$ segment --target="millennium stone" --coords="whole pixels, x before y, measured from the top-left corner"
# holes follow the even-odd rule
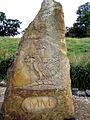
[[[74,110],[72,98],[71,87],[70,72],[70,68],[69,61],[67,57],[67,48],[65,38],[65,33],[64,16],[61,4],[52,0],[44,0],[41,6],[41,8],[39,12],[35,18],[30,24],[22,37],[18,48],[16,54],[14,62],[8,73],[9,77],[8,82],[8,86],[6,91],[5,96],[4,102],[2,108],[2,112],[4,120],[56,120],[73,119],[74,117]]]

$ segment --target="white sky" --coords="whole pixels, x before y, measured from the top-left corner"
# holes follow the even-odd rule
[[[20,20],[22,23],[21,27],[23,31],[24,28],[25,29],[34,18],[38,12],[40,8],[41,4],[43,0],[0,0],[0,11],[5,13],[7,18],[16,19]],[[55,0],[59,2],[63,5],[63,9],[65,18],[65,25],[69,27],[72,26],[72,25],[75,21],[77,17],[76,14],[76,12],[79,6],[87,2],[90,2],[90,0]]]

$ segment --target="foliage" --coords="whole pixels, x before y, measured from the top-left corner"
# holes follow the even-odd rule
[[[90,38],[83,38],[77,39],[79,38],[67,38],[68,54],[69,59],[70,59],[71,68],[70,72],[71,70],[71,75],[72,87],[77,87],[82,90],[86,89],[90,89]]]
[[[18,30],[20,27],[21,22],[19,20],[15,19],[7,19],[5,13],[1,12],[0,13],[0,36],[14,36],[20,33],[19,32]]]
[[[73,88],[76,87],[82,90],[90,89],[90,62],[88,62],[88,63],[84,65],[83,63],[77,65],[73,64],[71,64],[71,70],[70,73],[71,71],[71,76],[72,86]]]
[[[8,69],[11,65],[13,61],[13,59],[11,58],[9,58],[0,62],[0,80],[7,80],[7,71]]]
[[[13,61],[16,49],[17,49],[19,42],[20,39],[18,38],[2,37],[0,37],[0,81],[3,80],[7,80],[7,71],[8,69],[11,65]]]
[[[16,49],[17,49],[19,42],[20,39],[18,38],[2,37],[0,37],[0,61],[5,60],[9,58],[13,58],[15,54]]]
[[[90,2],[89,2],[85,3],[85,4],[80,6],[77,11],[78,19],[77,17],[76,23],[73,24],[73,27],[69,28],[68,27],[66,28],[67,30],[66,36],[73,37],[90,37]]]
[[[90,61],[90,38],[66,38],[67,44],[68,58],[69,56],[70,62],[70,63],[79,64],[83,59],[85,63],[88,61]]]

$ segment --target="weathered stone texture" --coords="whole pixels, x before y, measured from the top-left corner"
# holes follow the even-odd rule
[[[9,81],[4,103],[2,109],[4,117],[4,120],[56,120],[64,120],[65,118],[69,118],[73,117],[74,113],[74,111],[71,92],[70,69],[69,65],[69,61],[67,57],[67,51],[65,39],[65,37],[64,15],[62,10],[62,6],[58,3],[52,0],[44,0],[42,4],[41,9],[38,14],[35,18],[33,22],[29,25],[24,34],[22,38],[18,48],[13,66],[10,71],[9,76]],[[42,99],[42,104],[40,103],[41,107],[45,107],[45,104],[47,107],[48,102],[44,104],[44,98],[47,100],[46,98],[53,98],[49,100],[51,100],[56,99],[57,103],[56,107],[51,109],[46,109],[46,111],[41,108],[42,110],[43,111],[38,111],[30,112],[31,108],[24,108],[28,111],[24,111],[23,106],[25,107],[29,106],[23,101],[29,101],[26,103],[35,104],[33,103],[38,104],[39,108],[39,103],[35,102],[30,103],[30,99],[26,99],[32,97],[37,97],[42,98],[43,96],[47,96]],[[50,103],[54,105],[53,100],[52,102]],[[34,107],[37,107],[37,105],[34,105]]]

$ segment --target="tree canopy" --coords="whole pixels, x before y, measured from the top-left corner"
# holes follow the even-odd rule
[[[83,5],[79,6],[79,7],[76,13],[78,16],[77,21],[76,19],[76,23],[73,24],[73,27],[69,28],[68,29],[66,36],[67,34],[67,36],[76,37],[90,37],[90,2],[88,2]]]
[[[1,12],[0,13],[0,36],[14,36],[19,34],[19,31],[17,31],[21,28],[20,27],[21,22],[19,20],[15,19],[7,19],[5,13]]]

